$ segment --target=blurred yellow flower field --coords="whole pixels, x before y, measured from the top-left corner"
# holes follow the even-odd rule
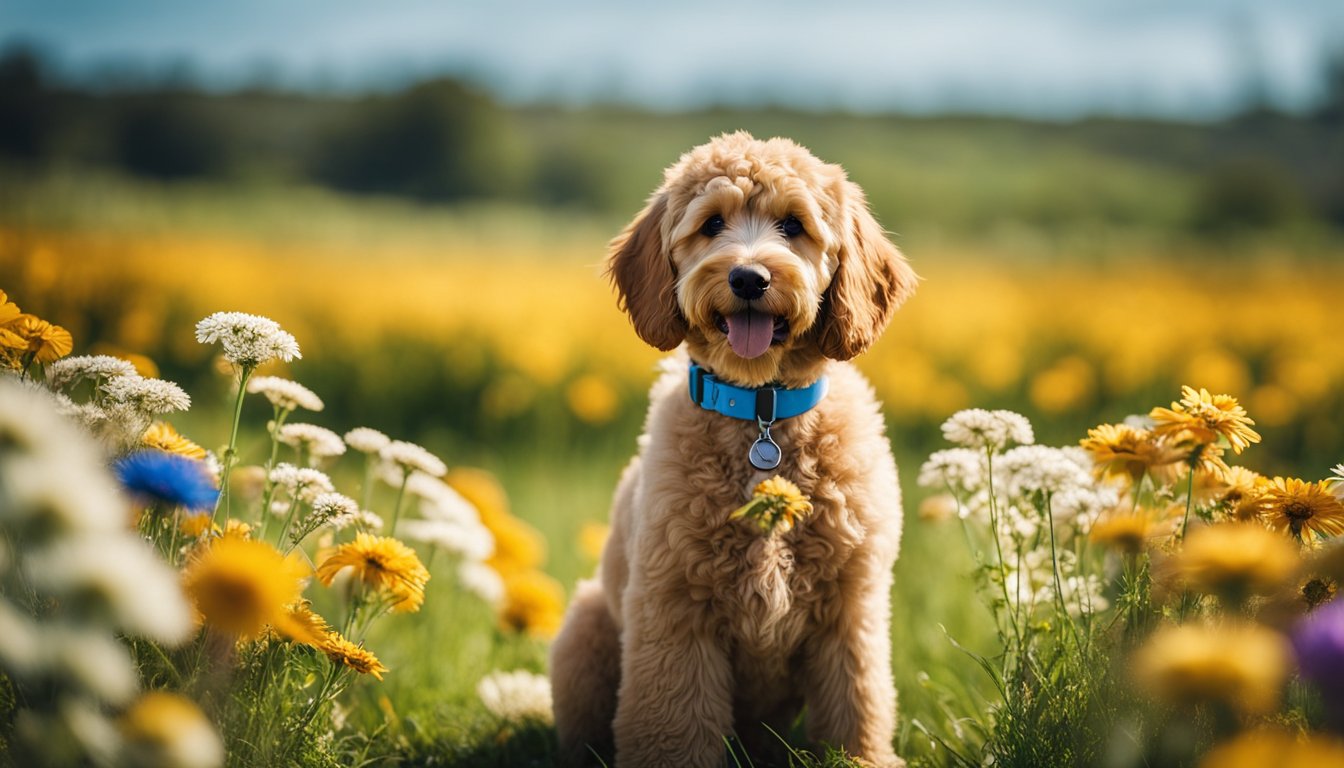
[[[373,363],[389,337],[413,338],[470,396],[455,405],[473,409],[488,423],[534,414],[544,400],[579,424],[601,425],[620,417],[638,419],[657,353],[640,343],[620,314],[599,269],[604,243],[594,238],[561,238],[555,251],[508,242],[497,250],[481,242],[428,244],[407,238],[365,246],[186,233],[140,237],[119,232],[38,232],[0,230],[0,264],[11,290],[66,323],[76,338],[99,342],[100,350],[145,352],[162,364],[190,365],[204,353],[188,334],[170,332],[181,320],[226,306],[267,313],[316,343],[324,357],[336,351]],[[1046,419],[1045,432],[1057,435],[1097,420],[1117,418],[1188,380],[1241,398],[1265,430],[1291,429],[1293,452],[1261,458],[1288,465],[1309,453],[1340,451],[1340,436],[1305,416],[1338,402],[1344,379],[1344,345],[1337,344],[1337,292],[1344,264],[1290,260],[1284,254],[1240,253],[1221,262],[1216,255],[1155,251],[1065,266],[966,249],[910,253],[924,280],[918,292],[875,348],[860,360],[895,423],[930,424],[971,403],[1011,406]],[[359,386],[360,373],[344,386]]]

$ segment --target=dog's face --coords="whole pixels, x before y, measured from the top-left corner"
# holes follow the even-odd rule
[[[867,348],[882,331],[896,307],[909,295],[917,278],[870,214],[862,193],[837,166],[824,163],[785,138],[759,141],[742,132],[720,137],[691,151],[666,171],[664,182],[645,209],[612,243],[607,268],[640,337],[664,351],[686,341],[691,357],[730,381],[751,387],[778,380],[794,386],[812,379],[822,358],[848,359]]]

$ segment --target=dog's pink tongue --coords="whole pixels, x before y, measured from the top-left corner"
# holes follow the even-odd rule
[[[749,309],[742,312],[724,317],[728,325],[728,340],[731,347],[738,356],[749,359],[762,355],[770,346],[773,334],[775,318],[771,315]]]

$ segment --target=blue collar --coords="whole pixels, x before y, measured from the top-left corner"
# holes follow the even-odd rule
[[[824,375],[807,387],[796,389],[769,386],[756,389],[740,387],[723,382],[698,364],[691,363],[689,370],[689,386],[691,401],[703,408],[741,420],[769,423],[778,419],[790,418],[806,412],[816,406],[828,392],[828,379]]]

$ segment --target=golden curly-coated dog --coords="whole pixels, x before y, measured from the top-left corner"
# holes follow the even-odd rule
[[[895,694],[890,667],[889,594],[903,521],[897,475],[874,391],[848,360],[870,347],[918,280],[870,213],[862,192],[838,166],[822,162],[789,139],[758,140],[741,131],[714,139],[679,158],[642,213],[612,242],[606,268],[640,338],[663,351],[682,346],[654,386],[639,454],[626,469],[615,493],[610,534],[597,577],[579,584],[551,656],[555,719],[562,750],[572,762],[614,749],[618,768],[718,766],[725,760],[725,738],[738,737],[757,766],[769,761],[781,746],[768,729],[784,735],[805,704],[807,736],[881,766],[902,766],[893,749]],[[755,419],[728,416],[692,400],[687,358],[727,385],[749,390],[769,386],[805,390],[825,378],[830,387],[814,408],[771,425],[782,463],[768,472],[755,468],[747,455],[762,433]],[[763,532],[753,520],[729,519],[761,480],[778,474],[797,483],[815,511],[788,531]]]

